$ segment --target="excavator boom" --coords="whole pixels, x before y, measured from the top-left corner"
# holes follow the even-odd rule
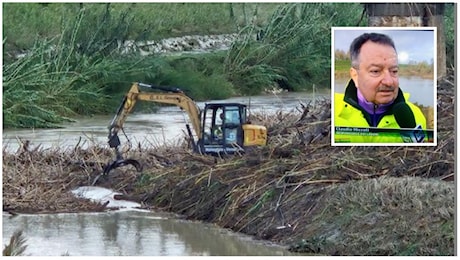
[[[137,171],[142,171],[142,165],[137,160],[131,159],[124,159],[119,149],[120,144],[120,140],[118,136],[119,131],[122,130],[127,117],[132,111],[138,101],[148,101],[176,105],[178,106],[187,112],[190,119],[196,135],[201,134],[200,117],[200,111],[195,102],[180,90],[176,88],[169,88],[151,85],[143,83],[133,83],[130,89],[124,97],[116,113],[109,126],[108,142],[110,147],[114,148],[116,157],[114,161],[108,163],[105,167],[101,175],[106,175],[112,170],[119,167],[127,165],[133,165]],[[188,124],[187,125],[187,129],[195,149],[196,145],[193,134]],[[141,92],[139,87],[147,88],[158,91],[164,91],[162,92]],[[93,185],[96,183],[100,176],[99,176],[93,181]]]
[[[128,92],[125,96],[120,106],[109,127],[109,140],[111,140],[112,136],[115,136],[122,127],[127,117],[132,111],[137,101],[148,101],[167,104],[170,104],[178,106],[187,112],[196,135],[201,134],[200,115],[200,110],[194,101],[180,90],[176,88],[168,88],[141,83],[133,83],[133,84]],[[149,88],[153,90],[168,91],[164,93],[150,92],[140,92],[140,87]]]
[[[121,103],[118,108],[116,113],[109,126],[108,142],[110,147],[114,148],[116,156],[115,160],[107,164],[101,175],[107,175],[109,171],[115,168],[127,165],[133,165],[138,171],[142,171],[142,165],[137,161],[133,159],[124,159],[119,149],[120,144],[120,140],[118,136],[119,131],[123,130],[123,126],[128,116],[133,110],[138,101],[147,101],[159,103],[175,105],[186,111],[194,131],[194,135],[188,123],[186,124],[187,130],[193,145],[195,151],[200,153],[215,154],[231,153],[243,151],[243,148],[247,146],[254,146],[265,145],[267,140],[267,132],[265,127],[249,124],[246,120],[246,105],[235,103],[216,103],[206,104],[203,113],[199,108],[195,102],[182,91],[176,88],[158,86],[142,83],[133,83],[129,90],[123,98]],[[151,90],[149,91],[141,91],[140,88]]]

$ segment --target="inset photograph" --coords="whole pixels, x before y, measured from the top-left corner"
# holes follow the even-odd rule
[[[436,27],[332,27],[331,60],[332,86],[331,97],[332,103],[331,142],[333,146],[366,145],[416,145],[433,146],[437,144],[436,133]]]

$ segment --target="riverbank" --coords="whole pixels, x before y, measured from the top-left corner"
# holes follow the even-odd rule
[[[329,99],[303,106],[296,112],[279,112],[274,115],[254,114],[252,122],[266,124],[269,130],[269,144],[265,147],[249,152],[244,156],[225,158],[208,157],[191,153],[184,145],[143,149],[141,145],[128,153],[129,157],[138,158],[144,165],[144,171],[138,173],[129,167],[118,168],[106,178],[101,179],[98,185],[123,193],[123,197],[141,203],[143,208],[173,212],[189,219],[215,223],[220,226],[284,245],[292,251],[325,255],[454,255],[455,173],[454,85],[452,76],[440,82],[438,89],[438,146],[431,147],[330,147],[330,122]],[[99,147],[84,149],[77,147],[67,150],[23,150],[13,154],[3,152],[3,210],[13,214],[26,213],[100,211],[106,210],[104,206],[76,198],[69,192],[74,188],[88,185],[101,171],[104,164],[113,158],[110,150]]]
[[[399,64],[398,76],[403,77],[407,76],[410,77],[419,77],[425,79],[434,79],[433,66],[434,65],[430,65],[425,62],[410,64]],[[349,72],[351,61],[349,60],[335,60],[334,69],[334,75],[335,79],[341,79],[350,77],[350,72]]]

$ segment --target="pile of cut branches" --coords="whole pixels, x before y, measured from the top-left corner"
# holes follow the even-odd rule
[[[246,154],[222,158],[194,154],[183,145],[145,148],[140,145],[125,156],[140,159],[145,168],[140,174],[130,167],[118,168],[100,180],[100,185],[111,188],[142,204],[146,208],[158,209],[178,213],[189,219],[212,222],[226,228],[289,245],[293,251],[326,254],[387,254],[453,254],[454,190],[455,161],[454,98],[453,74],[440,81],[438,88],[437,127],[438,145],[418,147],[410,146],[368,146],[334,147],[330,145],[330,100],[326,99],[300,105],[297,111],[279,111],[275,115],[255,114],[252,119],[254,123],[268,125],[269,145],[249,150]],[[49,149],[23,150],[11,155],[3,150],[3,210],[13,212],[33,212],[94,211],[103,210],[103,206],[74,197],[69,191],[79,186],[89,185],[102,170],[104,164],[114,158],[110,150],[98,147],[82,148],[76,147],[65,151]],[[396,241],[381,241],[377,244],[363,243],[372,240],[359,237],[360,232],[373,239],[386,230],[401,233],[398,239],[389,234],[380,236]],[[340,239],[348,242],[347,246],[341,245]],[[359,231],[364,225],[369,228]]]

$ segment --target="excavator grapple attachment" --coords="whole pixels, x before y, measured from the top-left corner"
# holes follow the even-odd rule
[[[104,167],[103,172],[96,177],[93,181],[91,185],[93,186],[97,184],[99,180],[102,176],[108,176],[109,172],[114,169],[125,166],[130,165],[134,166],[137,171],[141,172],[143,168],[141,163],[138,161],[134,159],[118,159],[114,161],[109,163]]]
[[[127,117],[133,110],[138,101],[143,101],[154,102],[178,106],[182,110],[187,112],[190,122],[186,122],[187,131],[194,151],[203,154],[221,155],[226,154],[231,154],[243,152],[246,147],[259,146],[266,145],[267,139],[267,130],[265,126],[260,126],[252,125],[248,119],[246,105],[238,103],[207,103],[202,111],[195,101],[178,88],[152,85],[138,82],[134,82],[128,92],[123,98],[108,128],[109,129],[108,142],[109,146],[115,150],[116,159],[108,163],[104,168],[102,173],[94,180],[93,186],[101,176],[107,176],[110,171],[116,168],[128,165],[134,166],[137,171],[142,171],[142,165],[137,161],[133,159],[124,159],[120,150],[121,143],[118,134],[120,130],[124,133],[123,126]],[[141,88],[149,90],[144,92]],[[126,138],[130,144],[129,140],[125,134]]]
[[[116,160],[110,163],[105,166],[102,174],[106,175],[113,169],[125,166],[130,165],[134,166],[138,172],[142,171],[142,167],[141,163],[134,159],[119,159],[121,160]]]

